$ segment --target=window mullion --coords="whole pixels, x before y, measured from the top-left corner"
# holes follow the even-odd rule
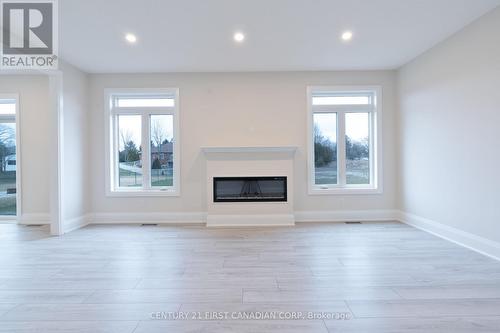
[[[337,112],[338,121],[337,119],[338,127],[337,131],[338,135],[338,140],[337,138],[338,144],[337,159],[338,161],[337,165],[338,171],[338,184],[342,187],[346,185],[346,153],[345,130],[345,112]]]
[[[142,155],[143,189],[151,189],[151,176],[150,174],[151,166],[150,155],[151,157],[150,148],[150,133],[149,118],[150,118],[149,114],[142,113],[142,149],[143,153]]]

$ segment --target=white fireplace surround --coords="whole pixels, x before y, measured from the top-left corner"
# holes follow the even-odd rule
[[[294,172],[293,167],[294,158],[297,147],[290,146],[274,147],[236,147],[202,147],[206,160],[207,198],[207,215],[206,219],[208,227],[227,226],[289,226],[295,224],[293,201]],[[213,193],[213,177],[246,177],[253,177],[276,176],[287,176],[287,202],[214,202]]]

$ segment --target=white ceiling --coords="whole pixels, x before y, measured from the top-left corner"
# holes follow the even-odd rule
[[[321,70],[375,69],[390,69],[399,67],[500,4],[500,0],[61,0],[60,5],[60,57],[89,72],[179,72]],[[351,29],[355,36],[350,43],[343,43],[339,37],[344,29]],[[235,30],[243,31],[246,35],[244,43],[238,46],[232,39]],[[123,40],[126,32],[137,34],[137,45],[129,45]]]

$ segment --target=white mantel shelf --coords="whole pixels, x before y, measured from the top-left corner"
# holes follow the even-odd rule
[[[298,148],[294,146],[289,146],[269,147],[261,146],[259,147],[201,147],[202,151],[206,154],[215,154],[238,153],[285,153],[294,154]]]

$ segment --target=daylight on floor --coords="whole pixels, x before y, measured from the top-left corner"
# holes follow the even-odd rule
[[[0,333],[130,333],[181,332],[395,333],[500,332],[500,154],[500,118],[498,92],[500,75],[500,0],[203,0],[72,0],[0,0]]]

